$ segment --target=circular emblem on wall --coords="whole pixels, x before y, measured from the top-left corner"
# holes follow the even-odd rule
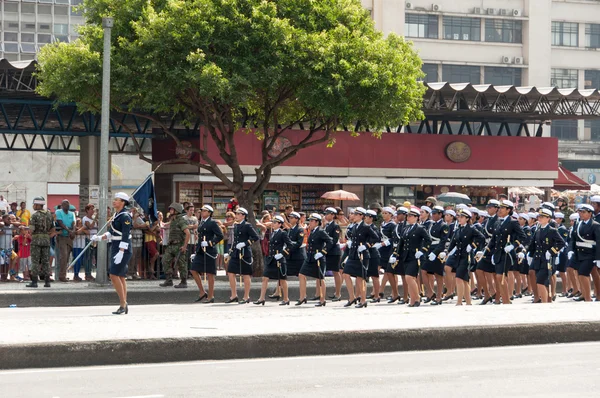
[[[461,163],[466,161],[470,158],[471,154],[471,149],[467,144],[463,142],[456,141],[451,143],[446,147],[445,152],[448,159],[456,163]]]
[[[596,178],[595,174],[591,173],[589,174],[587,179],[589,184],[595,184],[596,180]]]
[[[181,145],[176,147],[176,156],[181,159],[191,159],[192,155],[192,151],[186,148],[190,148],[192,147],[192,143],[188,141],[181,141]]]
[[[276,157],[281,154],[284,149],[291,146],[291,142],[288,138],[284,137],[278,137],[272,147],[268,154],[271,157]],[[273,138],[269,139],[267,145],[270,145],[271,139]]]

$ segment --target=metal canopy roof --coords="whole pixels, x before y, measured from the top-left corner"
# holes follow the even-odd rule
[[[596,89],[579,90],[574,88],[566,89],[559,89],[555,87],[537,87],[495,86],[488,84],[475,85],[468,83],[456,83],[438,82],[436,83],[425,83],[427,91],[424,97],[423,111],[428,119],[461,120],[510,121],[525,121],[540,122],[561,119],[583,119],[600,117],[600,92]]]

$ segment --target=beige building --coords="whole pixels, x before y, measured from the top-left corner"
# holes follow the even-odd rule
[[[363,6],[370,10],[377,27],[385,33],[394,32],[414,42],[424,63],[425,81],[444,81],[454,83],[470,82],[474,84],[485,83],[497,85],[508,85],[588,89],[600,87],[600,1],[583,0],[362,0]],[[589,166],[591,162],[600,160],[600,155],[595,154],[600,138],[600,121],[554,121],[551,128],[551,135],[560,139],[559,158],[572,169]]]

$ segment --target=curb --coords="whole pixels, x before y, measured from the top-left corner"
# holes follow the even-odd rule
[[[64,367],[174,362],[204,360],[214,360],[321,355],[331,355],[403,351],[478,348],[497,346],[531,345],[580,342],[600,341],[600,322],[563,323],[489,326],[482,327],[435,328],[373,331],[344,331],[342,339],[340,332],[297,333],[250,336],[238,336],[128,340],[89,342],[42,343],[19,345],[0,345],[0,369]]]

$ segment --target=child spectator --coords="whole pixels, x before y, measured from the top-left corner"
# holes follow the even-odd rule
[[[19,249],[18,253],[19,261],[19,270],[23,275],[23,279],[29,280],[29,272],[31,265],[31,256],[30,252],[31,238],[31,234],[29,230],[22,225],[19,229],[19,234],[12,239],[18,242]]]

